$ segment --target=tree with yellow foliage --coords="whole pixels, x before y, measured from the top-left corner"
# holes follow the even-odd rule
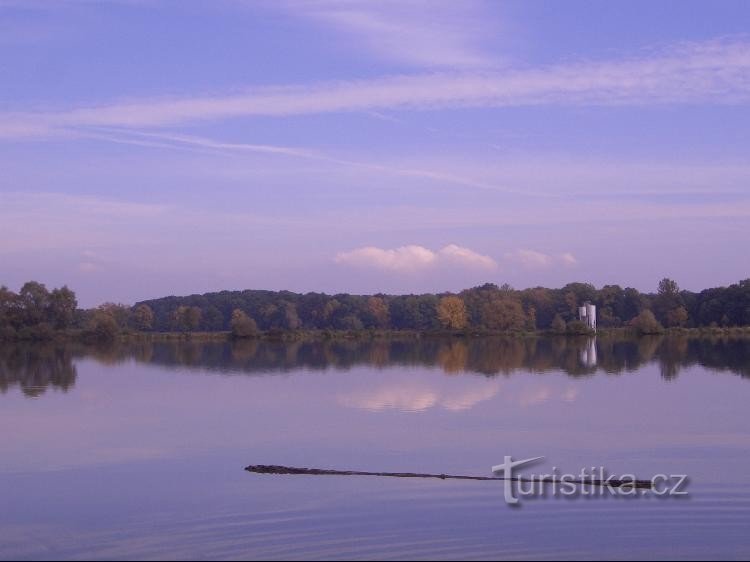
[[[444,328],[456,330],[466,328],[468,321],[466,307],[463,300],[460,297],[453,295],[441,297],[437,307],[438,318],[441,324]]]

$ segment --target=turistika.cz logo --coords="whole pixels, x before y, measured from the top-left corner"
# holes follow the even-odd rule
[[[687,496],[688,476],[658,474],[647,480],[640,480],[631,474],[617,475],[611,474],[603,467],[587,467],[576,473],[562,473],[554,466],[551,474],[533,475],[517,475],[517,469],[539,463],[545,457],[537,457],[516,461],[510,456],[505,456],[503,463],[492,467],[492,473],[504,481],[504,498],[508,505],[519,505],[520,498],[535,497],[603,497],[609,495],[616,497],[643,497],[647,495],[662,498],[668,497],[677,498]]]

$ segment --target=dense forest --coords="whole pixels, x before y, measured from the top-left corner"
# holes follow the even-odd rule
[[[656,292],[648,294],[613,284],[598,288],[586,283],[572,283],[556,290],[540,287],[518,290],[506,285],[487,284],[455,293],[407,295],[365,295],[279,292],[262,290],[228,291],[180,297],[172,296],[140,302],[132,306],[108,303],[91,310],[79,310],[74,292],[66,287],[49,290],[41,283],[27,282],[17,294],[5,287],[0,287],[0,339],[47,339],[60,332],[74,330],[91,339],[108,339],[122,332],[231,332],[236,337],[252,337],[259,334],[311,330],[362,331],[442,331],[476,333],[519,332],[586,333],[587,327],[576,319],[578,307],[586,301],[597,305],[599,328],[630,327],[643,334],[659,333],[666,328],[750,326],[750,279],[725,287],[707,289],[698,293],[681,290],[675,281],[666,278],[659,282]]]

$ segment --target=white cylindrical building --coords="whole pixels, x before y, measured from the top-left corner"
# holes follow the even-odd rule
[[[596,306],[590,303],[586,303],[585,307],[586,311],[587,322],[590,328],[595,331],[597,329]]]
[[[586,302],[584,305],[579,307],[579,320],[586,323],[587,326],[592,330],[596,331],[597,324],[596,313],[596,306],[590,303],[591,302]]]

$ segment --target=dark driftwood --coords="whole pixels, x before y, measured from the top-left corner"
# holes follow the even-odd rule
[[[517,477],[508,478],[504,477],[494,477],[440,474],[379,472],[356,471],[290,467],[277,465],[251,465],[244,468],[248,471],[259,474],[284,475],[320,475],[343,476],[371,476],[409,478],[425,478],[485,481],[503,481],[507,480],[519,482],[531,482],[532,479]],[[623,487],[652,488],[652,482],[644,480],[631,481],[627,480],[613,480],[608,481],[592,480],[565,481],[570,484],[600,486],[607,486],[615,488]],[[561,483],[561,479],[551,478],[537,480],[546,483]]]

